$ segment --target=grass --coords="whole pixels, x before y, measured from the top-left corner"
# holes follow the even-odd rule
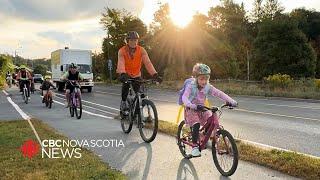
[[[18,120],[14,121],[0,121],[0,130],[1,134],[0,139],[0,169],[1,179],[52,179],[127,179],[121,172],[113,169],[104,163],[95,155],[91,151],[84,149],[81,150],[82,157],[78,159],[76,158],[56,159],[42,158],[40,153],[31,159],[23,157],[19,149],[26,140],[32,139],[36,142],[36,139],[27,121],[23,120]],[[41,139],[62,139],[66,140],[67,138],[57,133],[50,127],[38,120],[31,120]]]
[[[288,152],[276,150],[269,150],[257,147],[240,141],[241,140],[236,140],[236,141],[240,156],[240,159],[246,161],[250,162],[273,169],[289,175],[309,180],[320,179],[320,158],[318,159],[292,152]],[[158,131],[175,137],[177,132],[178,126],[176,124],[161,120],[159,120],[159,124]],[[120,117],[116,115],[115,119],[120,119]]]

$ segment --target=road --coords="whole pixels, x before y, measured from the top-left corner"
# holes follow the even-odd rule
[[[91,148],[103,161],[127,174],[132,179],[209,179],[228,179],[221,176],[214,166],[210,150],[203,151],[201,158],[197,158],[190,160],[183,159],[179,151],[174,138],[160,133],[157,136],[155,141],[150,144],[143,143],[136,128],[128,135],[122,133],[119,121],[113,119],[114,116],[118,114],[120,91],[118,86],[111,86],[97,85],[92,93],[83,93],[84,111],[81,121],[70,117],[67,109],[63,107],[63,95],[56,93],[55,102],[52,109],[45,108],[41,102],[41,98],[38,92],[33,95],[29,104],[24,104],[21,97],[15,88],[7,90],[13,101],[26,113],[31,116],[42,120],[60,132],[72,139],[116,139],[124,141],[125,147],[101,148]],[[296,108],[297,112],[290,110],[288,106],[293,106],[312,107],[313,109],[320,108],[320,104],[314,103],[277,100],[270,100],[255,98],[234,97],[240,104],[240,110],[228,110],[224,112],[222,123],[226,129],[230,130],[234,135],[248,140],[307,153],[314,155],[319,155],[316,150],[319,144],[319,129],[320,123],[317,119],[316,110],[310,110],[313,114],[304,113],[310,109],[305,108]],[[230,179],[294,179],[281,173],[248,162],[240,161],[239,166],[236,172]],[[156,103],[159,113],[161,119],[174,122],[178,107],[175,103],[177,97],[175,92],[154,89],[149,92],[150,97]],[[6,100],[5,95],[1,92],[0,99],[0,119],[15,119],[19,116]],[[275,114],[279,115],[261,114],[256,112],[262,112]],[[298,116],[293,118],[277,115]],[[301,148],[300,143],[307,146]],[[296,118],[298,117],[304,117],[305,119]],[[276,104],[276,106],[266,104]]]
[[[235,96],[234,99],[238,101],[239,105],[238,109],[224,111],[220,123],[236,137],[242,139],[267,145],[290,150],[312,155],[320,157],[320,101],[306,101],[291,99],[281,99],[257,97],[247,97]],[[168,90],[150,89],[148,95],[156,103],[159,113],[159,118],[166,121],[175,122],[178,112],[179,107],[176,102],[178,98],[177,92]],[[94,94],[87,98],[100,104],[107,104],[115,108],[119,107],[120,91],[120,86],[100,86],[95,87]],[[221,105],[223,102],[215,98],[210,98],[210,104]]]

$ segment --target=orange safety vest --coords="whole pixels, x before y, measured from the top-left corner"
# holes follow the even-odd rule
[[[141,46],[137,46],[134,54],[132,59],[129,53],[128,47],[127,46],[123,46],[121,49],[123,55],[125,60],[125,69],[127,74],[131,77],[135,77],[139,74],[140,74],[142,63],[142,48]]]

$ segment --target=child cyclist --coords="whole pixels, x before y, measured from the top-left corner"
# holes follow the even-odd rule
[[[231,98],[223,92],[217,89],[209,83],[210,76],[211,72],[210,68],[204,64],[197,63],[193,68],[193,78],[185,80],[189,82],[185,87],[185,89],[182,95],[182,101],[185,106],[185,118],[186,124],[190,126],[192,131],[192,141],[194,145],[191,153],[193,157],[197,157],[201,156],[199,149],[198,142],[200,125],[203,126],[206,122],[208,118],[212,116],[212,111],[203,111],[204,104],[206,99],[208,95],[216,96],[225,101],[228,105],[233,107],[237,106],[237,102]],[[217,122],[218,116],[214,114],[214,122]]]

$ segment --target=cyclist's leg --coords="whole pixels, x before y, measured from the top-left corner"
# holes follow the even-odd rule
[[[192,140],[193,144],[197,144],[197,143],[199,136],[200,123],[195,123],[194,125],[193,123],[192,130]]]
[[[20,80],[19,83],[20,92],[23,92],[24,82],[23,80]]]
[[[122,92],[121,93],[122,97],[122,101],[126,101],[129,91],[130,86],[129,85],[128,83],[123,83],[122,86]]]
[[[29,79],[27,82],[26,80],[26,85],[28,93],[28,97],[30,97],[30,84],[31,86]]]

